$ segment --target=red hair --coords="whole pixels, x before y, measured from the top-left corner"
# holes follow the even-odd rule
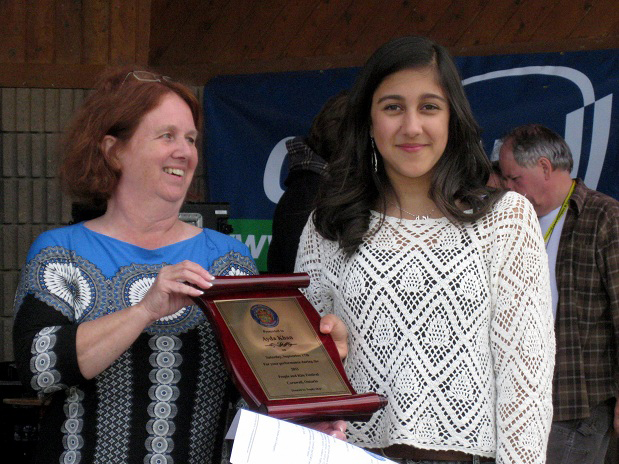
[[[103,205],[116,189],[121,173],[120,167],[115,154],[118,148],[117,144],[106,155],[101,147],[105,136],[110,135],[118,139],[121,146],[130,140],[144,116],[158,106],[165,95],[174,93],[187,103],[191,111],[196,129],[200,132],[202,125],[202,108],[195,94],[186,86],[154,73],[152,78],[159,80],[147,81],[136,78],[132,69],[110,70],[101,77],[94,90],[83,103],[71,121],[61,141],[60,147],[63,158],[60,168],[61,182],[66,191],[81,202],[88,204]]]

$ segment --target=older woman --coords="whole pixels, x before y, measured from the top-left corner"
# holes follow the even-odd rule
[[[121,71],[105,76],[72,121],[63,143],[62,179],[67,190],[83,202],[106,205],[105,213],[95,219],[43,233],[30,248],[16,297],[14,335],[16,360],[24,383],[51,400],[42,421],[38,462],[69,463],[209,463],[218,459],[228,378],[213,333],[201,310],[190,300],[209,287],[214,275],[256,274],[256,267],[247,247],[230,237],[180,221],[178,216],[198,161],[196,143],[201,125],[201,106],[189,88],[148,71]]]
[[[403,37],[388,42],[369,57],[349,95],[348,106],[340,127],[340,147],[329,163],[325,183],[315,210],[302,235],[296,263],[297,270],[310,273],[311,281],[306,294],[319,311],[340,316],[350,332],[350,351],[345,368],[356,391],[375,391],[387,396],[390,403],[367,422],[350,424],[349,440],[402,463],[421,462],[495,462],[499,464],[543,464],[552,414],[551,389],[555,350],[546,252],[535,212],[525,197],[486,186],[491,166],[480,144],[480,132],[470,109],[456,67],[446,49],[423,37]]]

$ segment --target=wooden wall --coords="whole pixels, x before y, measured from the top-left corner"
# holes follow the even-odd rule
[[[213,75],[355,66],[361,65],[373,50],[390,38],[408,34],[426,35],[449,47],[455,55],[475,55],[619,48],[619,9],[615,0],[0,0],[0,87],[84,88],[91,86],[97,74],[105,65],[132,64],[150,65],[165,73],[198,85],[205,84]]]
[[[85,88],[90,88],[105,65],[147,64],[149,45],[151,0],[0,0],[0,87]]]
[[[619,47],[619,15],[616,0],[278,0],[251,1],[245,0],[171,0],[153,0],[151,38],[149,62],[199,81],[208,79],[209,75],[325,68],[361,65],[378,46],[393,37],[411,34],[425,35],[450,48],[455,55],[473,55],[614,48]],[[166,27],[154,27],[159,22]]]

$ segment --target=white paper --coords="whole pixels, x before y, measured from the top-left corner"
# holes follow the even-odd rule
[[[355,446],[321,432],[309,428],[256,413],[248,410],[243,409],[238,411],[226,438],[234,438],[233,446],[230,460],[232,464],[263,464],[267,462],[271,464],[281,463],[310,464],[338,464],[351,462],[357,464],[394,463],[384,457],[375,455]]]

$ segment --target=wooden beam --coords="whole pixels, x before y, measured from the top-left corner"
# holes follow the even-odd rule
[[[78,64],[82,62],[82,6],[81,2],[66,1],[56,1],[54,37],[54,63],[61,65]]]
[[[483,45],[454,47],[449,50],[455,55],[470,56],[479,56],[501,54],[547,53],[609,49],[615,49],[619,48],[619,37],[609,37],[607,38],[575,39],[564,39],[553,41],[546,40],[496,45],[491,44]]]
[[[151,0],[138,0],[137,7],[136,32],[136,63],[142,65],[148,65],[150,44],[151,24]]]
[[[369,54],[347,54],[335,56],[300,57],[290,57],[267,61],[257,60],[249,60],[233,63],[211,63],[186,65],[164,65],[156,67],[158,71],[188,84],[198,86],[206,84],[213,77],[219,75],[227,75],[312,70],[362,66],[369,57]],[[510,54],[562,52],[619,48],[619,37],[608,39],[580,39],[513,44],[493,45],[483,45],[466,47],[451,47],[450,52],[455,56],[480,56]]]
[[[364,54],[346,54],[334,56],[302,57],[290,57],[273,60],[245,60],[241,62],[222,63],[214,62],[201,64],[156,66],[155,70],[190,85],[201,86],[206,84],[213,76],[255,73],[313,70],[362,66],[369,56]],[[107,66],[98,64],[40,64],[0,63],[0,87],[53,88],[89,88],[93,86],[98,76]],[[544,53],[619,48],[619,38],[607,39],[580,39],[497,45],[483,45],[467,47],[454,47],[449,50],[455,55],[470,56],[480,56],[500,54]]]
[[[6,63],[0,63],[0,87],[48,88],[92,88],[94,85],[99,74],[105,69],[105,65],[59,64]]]
[[[108,0],[93,0],[83,3],[83,24],[82,33],[84,46],[82,63],[95,64],[99,64],[103,65],[108,62],[110,53],[110,6]]]

